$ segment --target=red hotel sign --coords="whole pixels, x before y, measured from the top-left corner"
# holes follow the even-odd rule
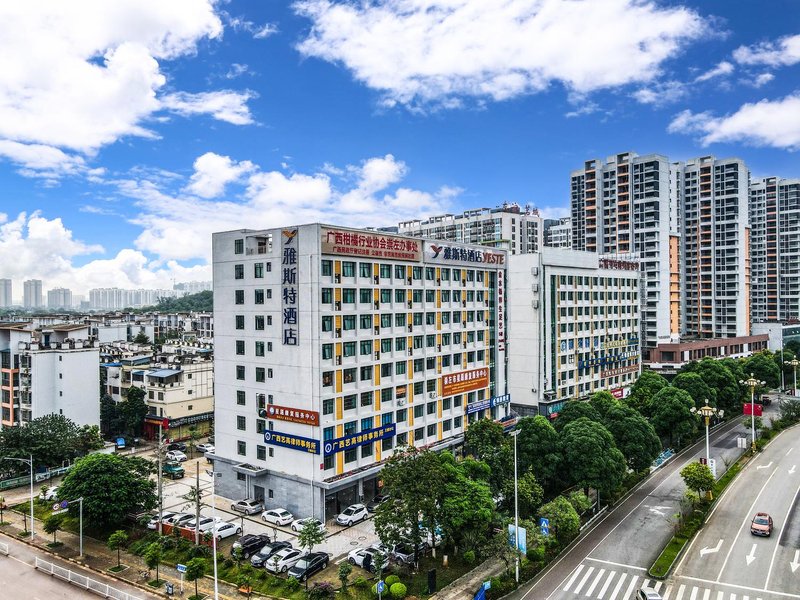
[[[422,258],[422,242],[419,240],[390,235],[376,233],[333,229],[322,227],[321,232],[321,248],[323,254],[330,254],[414,261],[419,262]]]
[[[442,376],[442,396],[448,396],[460,394],[488,387],[489,383],[489,371],[488,367],[480,368]]]
[[[315,426],[319,426],[319,412],[276,405],[269,405],[266,407],[268,418],[278,420],[291,422]]]

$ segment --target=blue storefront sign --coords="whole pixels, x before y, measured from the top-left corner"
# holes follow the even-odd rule
[[[319,444],[319,440],[279,432],[273,430],[264,432],[264,442],[271,445],[284,447],[316,454],[320,454]]]
[[[510,394],[506,394],[504,395],[491,397],[491,398],[471,403],[467,405],[465,413],[470,414],[502,405],[510,403]]]
[[[393,422],[380,427],[333,439],[324,441],[324,455],[328,456],[347,449],[396,436],[396,426]]]

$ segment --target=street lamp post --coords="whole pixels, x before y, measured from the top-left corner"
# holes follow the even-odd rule
[[[750,388],[751,396],[751,428],[752,432],[751,449],[754,454],[755,452],[755,443],[756,439],[755,422],[754,399],[754,392],[756,387],[765,385],[766,382],[758,380],[753,376],[755,375],[751,373],[749,378],[745,380],[740,380],[739,383]]]
[[[212,541],[213,563],[214,595],[214,599],[218,600],[219,596],[218,587],[218,576],[217,553],[217,535],[215,531],[216,525],[216,517],[215,494],[216,478],[221,476],[223,474],[212,469],[210,473],[212,478],[211,487],[211,497],[212,517],[214,524],[212,527]],[[242,528],[242,535],[244,532]]]
[[[521,430],[516,430],[510,433],[514,440],[514,498],[515,520],[515,581],[519,584],[519,531],[518,498],[518,480],[517,457],[517,438]]]
[[[699,415],[704,418],[706,438],[706,463],[709,468],[711,467],[709,432],[709,427],[710,419],[713,415],[722,418],[725,411],[709,406],[709,400],[705,398],[704,405],[698,409],[692,406],[691,412]],[[709,501],[711,498],[711,490],[707,491]]]
[[[800,366],[800,361],[797,360],[797,358],[793,358],[793,360],[788,362],[793,368],[793,396],[797,396],[797,367]]]
[[[29,455],[29,459],[6,457],[2,457],[6,460],[14,460],[28,464],[30,468],[30,515],[31,525],[30,534],[32,540],[35,534],[34,529],[34,498],[33,485],[34,481],[33,462],[32,455]]]

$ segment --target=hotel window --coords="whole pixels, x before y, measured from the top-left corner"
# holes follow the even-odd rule
[[[425,317],[426,325],[434,325],[435,323],[435,313],[431,312],[427,312],[426,314],[425,312]]]
[[[395,289],[395,303],[402,305],[404,303],[406,295],[404,289]]]
[[[399,447],[408,445],[408,434],[409,433],[405,432],[398,435],[397,434],[396,440],[397,444],[395,444]]]
[[[364,432],[369,430],[373,428],[374,421],[372,416],[361,420],[361,427],[360,431]]]
[[[395,316],[395,326],[400,327],[405,327],[407,322],[407,317],[406,313],[396,313]]]
[[[245,353],[245,344],[244,340],[236,340],[235,343],[235,351],[236,355],[244,355]]]
[[[380,319],[380,326],[383,328],[390,328],[391,326],[392,321],[391,319],[392,315],[390,314],[381,314]]]
[[[260,263],[254,263],[254,277],[257,278],[263,278],[264,276],[264,264],[259,262]]]
[[[254,319],[255,321],[255,330],[264,330],[265,326],[265,319],[263,315],[256,315]]]
[[[431,437],[437,435],[437,426],[435,423],[427,426],[427,436]]]
[[[360,404],[362,407],[367,406],[371,406],[373,402],[373,392],[362,392],[360,396]]]
[[[395,374],[398,375],[402,375],[406,373],[406,362],[402,361],[400,362],[395,363]]]
[[[264,290],[262,289],[255,289],[254,292],[254,303],[257,304],[264,304]]]
[[[356,408],[357,404],[357,395],[352,394],[344,396],[343,401],[343,410],[352,410]]]
[[[333,292],[332,288],[322,288],[321,293],[321,304],[332,304],[333,300]]]
[[[449,410],[451,407],[451,398],[447,397],[449,398],[444,398],[442,401],[442,406],[443,410]]]
[[[344,315],[342,321],[344,331],[355,330],[356,328],[356,315]]]
[[[371,276],[371,263],[359,263],[359,273],[360,277],[367,278]]]
[[[381,376],[384,377],[390,377],[392,372],[392,363],[384,363],[382,364],[381,365]]]
[[[394,276],[395,279],[401,281],[405,279],[405,267],[402,265],[395,265]]]
[[[266,460],[266,447],[261,445],[257,445],[256,450],[257,448],[256,456],[257,460]]]
[[[415,280],[421,280],[422,278],[422,267],[413,267],[412,270],[412,278]]]
[[[380,302],[383,303],[390,303],[391,301],[391,289],[381,289],[380,292]]]
[[[425,299],[426,303],[431,303],[435,302],[435,290],[426,290],[425,293]]]
[[[333,344],[322,344],[322,360],[330,360],[333,356]]]
[[[349,463],[353,462],[357,460],[357,448],[352,448],[344,451],[344,462]]]
[[[385,279],[391,279],[391,265],[387,264],[381,264],[379,268],[380,278]]]
[[[396,418],[396,422],[400,423],[402,422],[406,422],[407,418],[407,409],[403,408],[405,409],[400,409],[396,411],[395,418]]]
[[[381,390],[381,402],[384,403],[391,402],[391,401],[393,397],[393,389],[391,388],[385,388]]]
[[[418,405],[414,406],[414,417],[415,419],[422,418],[424,414],[424,406],[420,404],[421,405]]]
[[[237,390],[236,394],[237,398],[237,405],[245,405],[246,403],[246,392],[242,390]]]
[[[244,265],[242,264],[238,264],[234,265],[234,278],[238,280],[243,279],[244,279]]]
[[[237,451],[238,455],[245,456],[246,456],[246,442],[244,441],[239,440],[238,442],[237,440]]]
[[[412,293],[412,299],[414,303],[421,303],[422,301],[422,290],[413,290]]]
[[[359,302],[363,304],[369,304],[372,300],[372,294],[371,289],[367,288],[360,288],[359,291]]]
[[[348,304],[355,304],[356,300],[356,290],[353,288],[344,288],[342,291],[342,297],[343,303]]]
[[[414,336],[413,339],[413,348],[416,349],[421,349],[423,345],[423,337],[421,336]]]
[[[333,316],[322,316],[321,328],[323,332],[329,332],[333,330]]]
[[[450,279],[450,269],[448,268],[442,268],[441,271],[441,277],[442,281],[449,281]]]
[[[372,326],[372,317],[368,313],[363,315],[359,315],[359,329],[364,330],[370,329]]]
[[[235,240],[234,241],[234,253],[237,254],[244,254],[244,240],[242,239],[237,239]]]
[[[357,421],[351,421],[345,423],[343,429],[345,435],[349,435],[357,433]]]
[[[475,280],[475,271],[473,270],[466,270],[466,281],[471,282]]]
[[[263,419],[256,419],[256,433],[261,434],[263,434],[266,429],[266,421]]]
[[[443,431],[446,432],[451,430],[452,423],[450,419],[443,421]]]
[[[414,439],[415,441],[419,441],[423,440],[424,436],[424,427],[421,427],[414,430]]]
[[[236,369],[236,379],[239,380],[244,380],[245,378],[245,367],[237,364]]]
[[[381,447],[383,451],[387,451],[392,449],[393,439],[391,438],[384,438],[381,443]]]
[[[237,429],[242,431],[246,430],[246,419],[244,416],[238,415],[237,418]]]
[[[354,368],[343,369],[343,379],[345,384],[354,383],[356,376],[356,369]]]
[[[447,303],[451,302],[451,291],[449,290],[442,290],[441,295],[442,302]]]
[[[360,369],[360,381],[371,381],[373,374],[373,366],[361,366]]]
[[[433,334],[431,334],[426,336],[426,348],[432,348],[436,346],[436,336]],[[435,314],[433,313],[427,313],[430,314]]]
[[[360,343],[360,348],[359,352],[361,356],[365,356],[369,355],[372,351],[372,340],[361,340]]]
[[[349,261],[342,261],[342,277],[355,277],[355,262]]]
[[[425,270],[425,279],[428,281],[433,281],[435,278],[435,269],[432,267],[426,267]]]
[[[265,382],[266,377],[266,373],[265,368],[261,367],[256,367],[255,372],[255,378],[256,382]]]
[[[457,282],[460,281],[461,277],[461,269],[454,268],[452,271],[452,276],[453,280]]]
[[[321,265],[321,272],[322,276],[332,276],[332,260],[322,260]]]
[[[381,352],[386,353],[387,353],[391,352],[392,346],[392,339],[390,338],[383,338],[385,339],[381,339]]]
[[[244,315],[236,315],[235,318],[235,328],[238,330],[243,330],[245,327],[245,320]]]
[[[406,338],[404,337],[397,337],[399,338],[395,338],[395,350],[398,351],[404,351],[406,348]]]
[[[362,458],[366,458],[372,456],[373,452],[373,447],[374,443],[369,443],[362,446],[361,447],[361,454]]]
[[[427,403],[427,413],[428,415],[435,414],[437,409],[437,404],[434,400],[434,402],[431,402]]]
[[[323,408],[323,415],[333,414],[334,410],[335,400],[332,398],[328,398],[323,400],[322,406]]]
[[[387,425],[392,423],[393,413],[391,412],[386,412],[388,413],[383,413],[381,416],[381,425]]]
[[[356,352],[356,341],[352,341],[343,343],[343,356],[348,357],[355,356]]]
[[[244,294],[244,290],[235,290],[235,304],[239,305],[243,305],[245,303]]]

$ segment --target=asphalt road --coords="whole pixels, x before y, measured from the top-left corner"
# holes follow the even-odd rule
[[[600,600],[629,600],[642,585],[650,585],[659,589],[664,587],[662,583],[648,580],[647,571],[672,535],[673,517],[678,511],[685,486],[678,472],[686,465],[705,455],[705,441],[702,440],[669,461],[597,523],[584,537],[559,559],[532,585],[523,586],[509,597],[518,600],[562,600],[591,597]],[[743,452],[737,447],[736,438],[745,433],[741,418],[725,424],[710,432],[711,455],[716,458],[720,476],[725,468],[723,458],[731,462]],[[690,600],[711,600],[701,597]]]
[[[749,464],[720,499],[708,521],[685,554],[676,571],[673,589],[680,590],[681,585],[686,590],[695,587],[711,590],[711,594],[737,594],[741,597],[769,599],[788,598],[800,598],[800,508],[797,503],[800,492],[800,427],[783,432],[768,445],[764,452]],[[756,512],[768,512],[774,520],[774,529],[770,538],[760,537],[750,534],[750,523]],[[672,600],[682,600],[675,592]]]
[[[81,569],[77,565],[55,559],[50,555],[38,552],[27,545],[15,541],[5,536],[0,536],[0,543],[9,544],[10,556],[0,555],[0,598],[35,600],[55,600],[92,599],[96,600],[99,596],[37,570],[33,567],[35,555],[55,563],[130,594],[134,598],[150,600],[158,597],[113,579],[108,579],[95,572]]]

